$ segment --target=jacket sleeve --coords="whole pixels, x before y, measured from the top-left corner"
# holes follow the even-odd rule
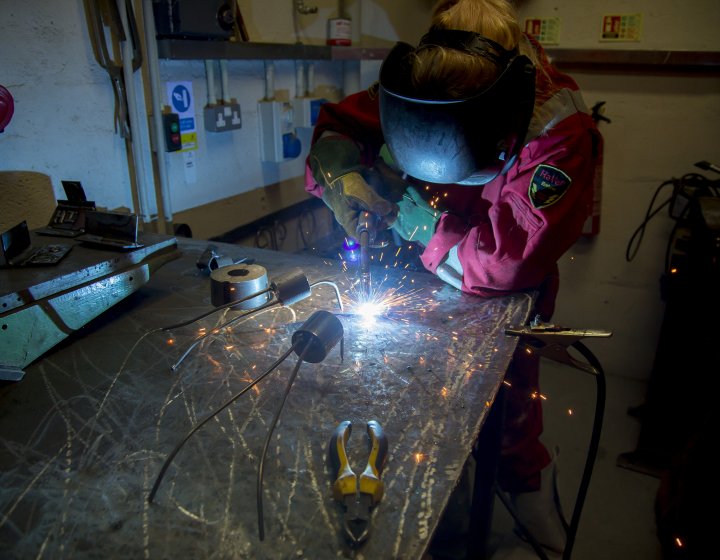
[[[381,147],[384,142],[380,125],[379,108],[377,93],[377,83],[366,90],[350,95],[338,103],[326,103],[321,106],[317,121],[313,132],[312,145],[325,133],[336,133],[352,140],[359,146],[363,163],[369,165],[374,161]],[[323,189],[314,179],[309,165],[306,160],[305,183],[305,191],[321,198]]]
[[[486,297],[537,287],[555,270],[559,259],[581,235],[583,225],[590,212],[597,151],[602,141],[590,116],[584,113],[575,113],[562,121],[544,135],[537,138],[525,146],[516,163],[504,177],[495,180],[503,183],[498,187],[485,186],[481,196],[474,201],[468,218],[449,213],[444,214],[438,224],[434,235],[421,257],[426,268],[433,273],[455,246],[462,269],[462,291]],[[543,184],[551,187],[543,190]]]

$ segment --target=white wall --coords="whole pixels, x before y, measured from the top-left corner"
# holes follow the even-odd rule
[[[636,49],[653,50],[718,50],[717,24],[720,18],[720,3],[715,0],[687,0],[683,2],[672,0],[618,0],[599,2],[588,0],[516,0],[521,17],[561,17],[559,47],[576,48]],[[607,14],[626,14],[643,13],[642,37],[640,42],[620,43],[598,42],[603,16]]]
[[[0,83],[9,89],[15,100],[15,117],[0,138],[0,169],[39,171],[50,175],[58,198],[62,198],[61,179],[81,180],[89,197],[107,208],[128,207],[133,209],[125,143],[114,131],[114,100],[109,78],[94,59],[86,25],[82,0],[0,0]],[[163,89],[168,81],[192,81],[195,111],[198,118],[198,150],[192,154],[194,167],[187,169],[189,155],[177,152],[162,155],[168,165],[171,211],[176,212],[259,188],[302,173],[305,151],[295,160],[280,164],[260,162],[257,102],[265,95],[265,61],[228,61],[230,94],[241,104],[243,125],[240,130],[218,134],[203,130],[201,114],[207,99],[204,61],[159,61]],[[306,1],[305,5],[318,7],[318,13],[309,15],[294,14],[292,0],[246,0],[239,2],[251,40],[258,42],[325,44],[327,19],[337,16],[337,0]],[[377,1],[364,2],[369,32],[364,33],[359,0],[346,2],[348,14],[353,18],[355,44],[370,46],[388,45],[399,39],[414,40],[426,25],[429,0],[395,0],[386,11]],[[313,61],[317,95],[337,100],[343,93],[343,61]],[[275,61],[275,88],[279,97],[295,97],[296,61]],[[148,130],[144,127],[134,135],[143,148],[142,169],[152,182]],[[141,110],[145,110],[140,72],[136,73],[136,86]],[[365,73],[358,87],[363,87],[373,76]],[[152,212],[156,211],[152,189],[148,197]],[[137,13],[142,3],[136,1]]]
[[[614,331],[613,338],[605,341],[587,341],[609,373],[646,380],[650,373],[664,308],[659,289],[667,241],[673,222],[664,211],[650,222],[636,257],[629,263],[624,257],[631,235],[642,221],[655,189],[664,181],[691,172],[705,173],[694,167],[694,163],[703,160],[720,162],[720,76],[658,73],[636,75],[626,72],[570,72],[581,87],[588,107],[599,101],[605,101],[605,115],[613,122],[599,124],[605,140],[605,157],[601,233],[596,239],[580,241],[561,261],[561,293],[555,318],[556,323],[579,328],[605,328]],[[528,0],[520,2],[520,17],[561,17],[560,43],[555,48],[677,50],[720,50],[717,24],[720,20],[720,3],[715,0],[695,0],[684,2],[669,0],[620,0],[613,2],[594,2],[587,0]],[[641,42],[609,44],[598,42],[602,14],[643,12],[643,33]],[[663,202],[670,192],[666,190],[657,202]]]
[[[46,2],[39,0],[0,0],[0,82],[13,94],[15,105],[14,117],[0,138],[0,168],[6,170],[34,170],[50,175],[56,188],[56,197],[61,198],[60,179],[80,179],[98,202],[111,207],[131,205],[124,142],[113,130],[113,93],[107,76],[94,60],[87,34],[81,0]]]

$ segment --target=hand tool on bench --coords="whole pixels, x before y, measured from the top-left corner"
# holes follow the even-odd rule
[[[351,546],[358,546],[367,539],[369,532],[369,522],[372,508],[383,498],[384,484],[380,477],[387,460],[388,441],[380,424],[374,420],[367,422],[367,433],[370,439],[370,452],[365,469],[358,477],[350,466],[346,446],[353,426],[350,421],[342,421],[335,430],[329,444],[329,460],[337,476],[333,486],[333,497],[345,506],[345,510],[343,527],[345,535]]]

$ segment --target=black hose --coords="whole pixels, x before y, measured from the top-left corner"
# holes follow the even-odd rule
[[[572,554],[581,515],[588,489],[599,447],[603,421],[606,397],[606,382],[604,372],[599,361],[594,355],[583,343],[576,341],[572,345],[588,362],[594,370],[592,373],[596,379],[597,385],[595,412],[592,431],[585,463],[571,519],[569,524],[560,516],[566,531],[566,542],[563,553],[562,560],[569,560]],[[496,485],[496,493],[514,520],[524,538],[530,543],[540,560],[549,560],[542,547],[521,521],[513,506]]]
[[[606,397],[606,382],[604,372],[599,361],[591,351],[581,341],[576,341],[571,345],[578,350],[594,369],[594,374],[597,384],[596,405],[592,432],[584,469],[571,519],[567,533],[567,539],[563,555],[563,560],[570,560],[585,499],[587,494],[594,465],[599,447],[603,421]]]

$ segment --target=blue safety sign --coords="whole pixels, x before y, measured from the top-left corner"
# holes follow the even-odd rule
[[[186,152],[198,149],[196,127],[196,118],[193,97],[193,86],[192,81],[183,81],[181,82],[166,82],[166,93],[168,101],[172,111],[178,115],[182,147],[181,151]]]
[[[178,113],[184,113],[190,109],[192,97],[189,89],[180,83],[173,88],[171,95],[171,101],[173,106]]]

